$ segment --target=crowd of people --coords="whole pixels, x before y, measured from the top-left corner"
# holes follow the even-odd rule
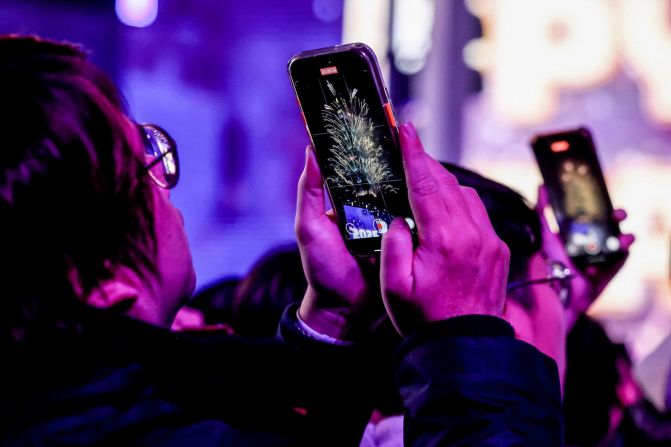
[[[400,144],[411,205],[419,236],[415,244],[405,220],[395,219],[383,237],[380,259],[358,259],[348,252],[332,214],[326,209],[322,179],[313,149],[308,146],[297,195],[296,244],[279,247],[264,255],[243,278],[227,278],[191,298],[196,281],[181,213],[170,204],[169,190],[178,184],[180,164],[176,144],[162,127],[134,122],[117,88],[77,47],[32,37],[0,37],[0,127],[3,139],[0,151],[0,275],[3,285],[0,325],[4,375],[0,414],[0,445],[15,446],[265,446],[654,446],[671,445],[671,418],[648,402],[631,374],[631,363],[623,346],[612,343],[598,323],[584,314],[625,262],[585,271],[576,268],[544,216],[548,193],[541,186],[535,206],[510,188],[457,165],[437,162],[426,153],[412,123],[400,126]],[[635,238],[625,233],[618,242],[627,253]],[[617,209],[613,218],[622,221],[627,214]]]

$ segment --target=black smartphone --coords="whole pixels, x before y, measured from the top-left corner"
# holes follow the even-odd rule
[[[370,256],[380,251],[381,238],[395,217],[404,217],[416,238],[416,230],[409,203],[399,144],[397,123],[375,54],[367,45],[354,43],[298,53],[289,61],[288,71],[316,156],[341,233],[350,252],[359,256]]]
[[[567,252],[576,266],[582,268],[592,264],[608,263],[614,261],[622,256],[619,237],[620,233],[619,225],[613,218],[613,208],[591,134],[587,128],[578,129],[535,136],[531,143],[541,173],[549,195],[549,199]]]

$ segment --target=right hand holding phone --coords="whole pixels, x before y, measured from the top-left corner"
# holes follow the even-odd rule
[[[480,198],[473,189],[460,186],[454,176],[426,153],[412,124],[406,124],[400,128],[400,142],[411,207],[418,228],[419,244],[414,246],[410,231],[403,219],[398,218],[393,221],[388,232],[383,236],[381,262],[381,289],[387,311],[398,331],[406,335],[424,323],[469,314],[501,316],[504,306],[509,258],[509,249],[496,235]]]

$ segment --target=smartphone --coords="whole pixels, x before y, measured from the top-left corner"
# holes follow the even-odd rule
[[[622,256],[619,237],[620,233],[619,225],[613,218],[613,208],[591,134],[587,128],[578,129],[535,136],[531,143],[537,162],[549,195],[549,199],[567,252],[577,267],[584,268],[589,265],[613,262]]]
[[[374,52],[361,42],[302,52],[294,56],[288,63],[289,76],[310,138],[341,233],[350,252],[358,256],[370,256],[380,252],[381,238],[395,217],[404,217],[416,239],[416,230],[409,203],[399,144],[398,128],[393,109]]]

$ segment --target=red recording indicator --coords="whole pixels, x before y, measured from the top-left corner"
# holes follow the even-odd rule
[[[320,71],[321,75],[328,75],[337,74],[338,72],[337,68],[336,66],[333,66],[329,67],[321,68]]]
[[[556,141],[551,143],[550,147],[552,152],[558,153],[559,152],[564,152],[568,150],[569,149],[569,145],[568,141],[560,140],[561,141]]]

